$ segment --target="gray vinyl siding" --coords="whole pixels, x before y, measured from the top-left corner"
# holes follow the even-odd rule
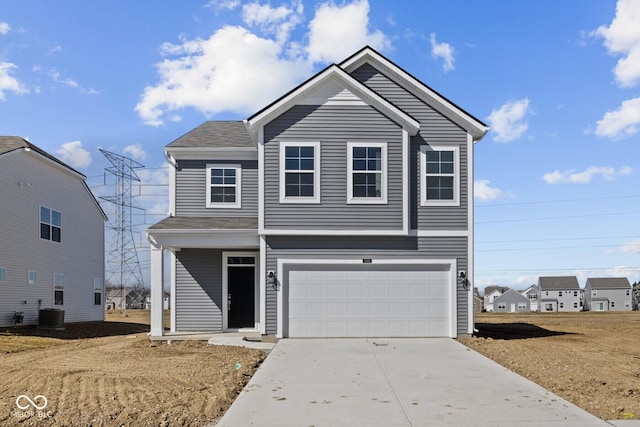
[[[215,249],[183,249],[176,253],[176,289],[175,293],[176,331],[197,331],[222,332],[222,251]]]
[[[494,312],[503,312],[501,313],[511,312],[511,305],[514,304],[515,312],[530,312],[530,303],[527,297],[524,296],[515,291],[510,292],[508,291],[494,300],[493,305]],[[504,303],[506,304],[504,309],[498,309],[499,303]],[[526,307],[522,308],[518,308],[518,303],[524,303]]]
[[[366,85],[413,117],[420,122],[420,132],[415,136],[411,138],[412,183],[411,228],[426,229],[468,229],[468,190],[469,180],[467,175],[468,155],[466,148],[467,144],[467,132],[405,89],[379,72],[368,63],[353,72],[352,76]],[[437,145],[456,145],[460,147],[460,207],[422,207],[419,203],[419,146],[424,144]]]
[[[593,290],[590,286],[586,286],[584,291],[585,295],[584,302],[584,311],[595,311],[596,309],[595,303],[601,301],[605,301],[605,309],[611,311],[630,311],[632,308],[631,288],[625,289],[597,289],[597,294],[593,296]],[[615,303],[612,308],[611,302]],[[626,302],[629,305],[625,305]]]
[[[202,217],[206,216],[213,217],[239,217],[258,216],[258,168],[257,161],[249,160],[240,161],[190,160],[181,160],[176,171],[176,216],[183,216]],[[241,192],[241,209],[215,208],[206,208],[206,199],[207,184],[206,179],[206,164],[240,164],[242,169]]]
[[[354,238],[322,236],[309,238],[305,236],[271,236],[267,238],[266,271],[275,271],[277,276],[277,258],[327,259],[398,258],[408,259],[412,258],[427,259],[456,259],[458,271],[468,271],[468,265],[467,253],[468,247],[468,240],[464,237],[361,237]],[[275,335],[277,331],[277,292],[269,286],[266,290],[266,332],[270,335]],[[457,286],[457,322],[458,334],[466,334],[468,318],[468,292],[460,286]]]
[[[70,175],[49,160],[41,161],[37,154],[28,154],[22,151],[0,155],[0,254],[0,267],[6,268],[6,280],[0,283],[0,327],[12,325],[14,311],[24,312],[24,324],[36,324],[39,308],[56,308],[65,310],[65,322],[96,321],[104,319],[104,284],[102,291],[102,304],[94,305],[93,278],[104,279],[104,217],[80,177]],[[40,205],[61,212],[61,243],[40,238]],[[53,296],[53,274],[64,274],[64,305],[55,306]],[[33,285],[28,284],[28,271],[36,271],[38,281]]]
[[[362,229],[395,230],[402,228],[402,128],[369,106],[339,106],[335,105],[315,106],[301,105],[292,108],[265,126],[265,147],[264,151],[265,171],[265,229]],[[281,204],[279,200],[279,169],[280,147],[279,141],[320,141],[320,204]],[[388,167],[387,204],[369,204],[365,205],[347,204],[347,142],[380,142],[387,143]]]

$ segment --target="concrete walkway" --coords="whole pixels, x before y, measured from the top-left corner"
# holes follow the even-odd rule
[[[252,426],[438,426],[442,425],[475,426],[612,426],[607,423],[451,339],[286,339],[279,342],[229,410],[217,425],[227,427]]]

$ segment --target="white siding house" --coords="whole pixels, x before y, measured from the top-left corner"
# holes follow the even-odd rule
[[[522,291],[520,291],[520,293],[529,299],[530,310],[533,311],[538,311],[538,307],[539,291],[536,285],[531,285],[526,289]]]
[[[65,322],[104,320],[104,223],[106,216],[85,183],[85,176],[21,137],[0,137],[0,264],[0,326],[13,326],[15,312],[23,313],[23,324],[37,324],[40,309],[51,308],[65,310]]]
[[[584,290],[584,309],[592,311],[628,311],[632,310],[632,291],[631,286],[627,278],[588,278]]]

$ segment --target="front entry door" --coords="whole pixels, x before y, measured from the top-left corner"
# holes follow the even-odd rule
[[[228,323],[228,327],[233,329],[238,328],[255,327],[255,266],[241,265],[229,265],[227,273],[228,289],[227,295]]]

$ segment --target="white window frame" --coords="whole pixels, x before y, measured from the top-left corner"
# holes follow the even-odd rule
[[[64,306],[64,274],[57,273],[53,273],[53,301],[54,305],[56,305]],[[55,296],[56,292],[62,292],[62,304],[57,304]]]
[[[62,218],[61,220],[62,215],[60,211],[47,207],[49,206],[39,205],[39,227],[38,232],[40,236],[41,240],[46,240],[51,241],[57,243],[61,243]],[[42,224],[46,224],[49,228],[49,238],[43,238],[41,232]],[[58,229],[60,234],[60,240],[53,240],[53,231],[54,227]],[[49,216],[47,220],[43,222],[42,215],[42,209],[47,209],[49,212]],[[54,212],[58,214],[60,218],[60,225],[54,225],[53,218]]]
[[[506,302],[498,302],[497,304],[497,308],[498,310],[502,309],[506,310],[507,305]]]
[[[303,142],[289,141],[281,141],[279,149],[279,183],[279,199],[280,203],[311,204],[319,204],[321,199],[320,176],[320,167],[321,145],[319,141],[307,141]],[[287,147],[314,147],[314,165],[313,176],[314,194],[312,197],[302,196],[286,196],[286,186],[285,155]],[[290,172],[297,173],[295,170]]]
[[[388,204],[387,191],[388,162],[387,159],[387,143],[361,142],[347,142],[347,204]],[[357,147],[372,148],[381,148],[381,168],[380,172],[381,188],[381,197],[355,197],[353,193],[353,173],[375,173],[375,171],[353,171],[353,149]]]
[[[520,310],[522,310],[526,309],[526,303],[522,302],[518,302],[517,308]]]
[[[206,165],[206,208],[216,208],[241,209],[241,204],[242,192],[241,194],[242,168],[240,164],[223,164],[215,163]],[[215,185],[211,184],[211,170],[215,168],[218,169],[235,169],[236,181],[234,185],[217,184]],[[235,187],[235,203],[217,202],[213,202],[211,196],[211,186],[222,187]]]
[[[32,270],[28,271],[27,283],[30,285],[36,285],[37,283],[37,272]]]
[[[103,279],[99,277],[94,277],[93,282],[93,305],[96,306],[102,306],[104,301],[103,300],[102,287]],[[95,298],[96,294],[100,294],[100,304],[96,304],[95,302]]]
[[[460,148],[457,146],[443,146],[421,145],[419,154],[420,164],[419,170],[420,174],[420,206],[460,206]],[[426,159],[426,151],[450,151],[454,152],[454,167],[453,180],[454,192],[452,200],[427,200],[427,182]]]

